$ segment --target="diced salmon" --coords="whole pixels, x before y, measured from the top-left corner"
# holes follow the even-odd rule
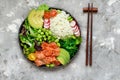
[[[42,47],[42,51],[37,51],[36,50],[35,55],[37,59],[36,58],[35,63],[38,67],[39,66],[46,64],[51,64],[52,63],[56,65],[60,65],[60,63],[61,62],[57,61],[56,57],[59,56],[60,52],[60,48],[59,47],[55,42],[49,43],[43,42],[41,46]]]
[[[60,48],[57,48],[53,50],[53,56],[59,56],[60,52]]]
[[[37,50],[35,54],[36,58],[41,59],[45,58],[45,56],[42,52],[38,51]]]
[[[36,59],[35,62],[36,66],[40,66],[46,64],[44,62],[38,59]]]
[[[42,60],[46,63],[44,64],[50,64],[51,62],[49,57],[47,57],[44,59]]]
[[[48,44],[49,43],[43,42],[41,46],[43,50],[44,49],[49,46],[48,45]]]
[[[56,65],[54,66],[57,66],[61,64],[59,61],[55,61],[52,63]]]
[[[42,60],[46,63],[44,64],[49,64],[57,60],[56,59],[55,57],[47,57],[44,59]]]
[[[49,44],[49,47],[54,48],[52,49],[58,48],[57,44],[54,42],[53,42]]]
[[[52,51],[50,50],[44,50],[42,51],[46,57],[51,56],[52,55]]]

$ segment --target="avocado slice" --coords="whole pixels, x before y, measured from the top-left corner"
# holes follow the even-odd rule
[[[33,9],[33,11],[32,9],[28,16],[28,21],[30,25],[34,28],[41,28],[43,25],[43,19],[42,18],[44,14],[44,11],[43,10],[41,11]]]
[[[62,48],[60,50],[60,55],[56,58],[62,63],[60,64],[66,65],[70,60],[70,56],[68,51]]]
[[[62,65],[66,65],[67,64],[63,57],[58,56],[57,58],[60,62]]]
[[[59,55],[63,57],[68,61],[70,60],[70,56],[68,51],[62,48],[60,50],[61,54]]]
[[[70,62],[69,61],[69,60],[66,55],[62,54],[59,56],[57,56],[63,58],[66,63]]]

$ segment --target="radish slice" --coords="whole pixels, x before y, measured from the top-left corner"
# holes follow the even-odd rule
[[[48,25],[44,25],[44,28],[48,28],[47,29],[51,27]]]
[[[80,36],[80,31],[79,30],[73,34],[77,35],[75,36]]]
[[[76,28],[76,26],[72,27],[72,28],[73,32]]]
[[[44,22],[49,22],[49,19],[44,19]]]
[[[76,36],[80,36],[80,31],[78,25],[75,25],[74,33]]]
[[[72,27],[72,29],[74,33],[78,31],[79,29],[79,28],[76,24],[73,29]]]
[[[76,25],[74,30],[72,31],[77,32],[79,29],[77,25]]]
[[[44,28],[48,29],[49,27],[50,29],[50,26],[44,25]]]
[[[74,35],[78,36],[76,37],[80,36],[80,33]]]
[[[47,24],[43,24],[46,26],[50,26],[50,23],[45,23]]]
[[[72,21],[70,24],[71,27],[74,27],[76,25],[76,21]]]
[[[46,29],[50,28],[50,19],[44,19],[44,28],[48,28]]]
[[[73,34],[78,34],[80,32],[78,31]]]
[[[44,23],[49,23],[50,21],[50,19],[44,19]]]

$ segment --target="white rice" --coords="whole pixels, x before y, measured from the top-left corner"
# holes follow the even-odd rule
[[[73,35],[73,32],[69,22],[67,19],[69,15],[70,14],[66,14],[66,12],[62,11],[60,11],[62,12],[55,17],[50,19],[50,29],[53,33],[55,35],[59,38],[71,35]]]

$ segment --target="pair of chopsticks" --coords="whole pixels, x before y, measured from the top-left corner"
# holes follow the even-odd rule
[[[93,30],[92,32],[93,24],[93,11],[94,13],[98,11],[98,9],[94,7],[93,8],[93,3],[89,4],[91,3],[88,3],[88,7],[87,8],[83,8],[83,12],[88,12],[87,25],[87,30],[86,43],[86,66],[89,66],[87,65],[92,66],[92,34]]]
[[[87,25],[87,30],[86,43],[86,66],[88,66],[88,63],[91,67],[92,65],[92,34],[93,20],[93,9],[92,11],[93,7],[93,3],[89,4],[91,3],[88,3],[88,12]],[[91,10],[90,11],[90,9],[91,9]],[[89,37],[90,37],[90,38],[89,39]],[[89,42],[89,40],[90,40],[90,41]],[[89,54],[89,52],[90,52],[90,53]]]

